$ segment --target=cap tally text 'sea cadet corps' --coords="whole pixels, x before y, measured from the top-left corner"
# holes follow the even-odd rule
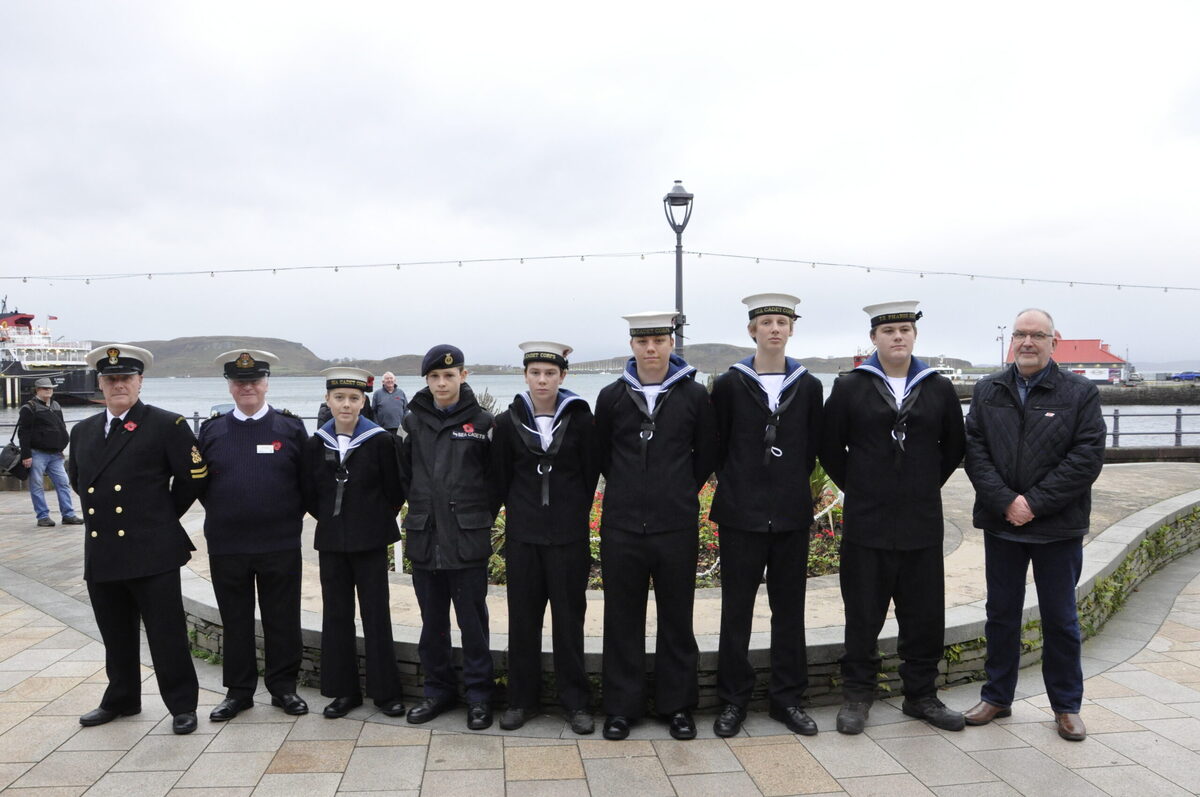
[[[629,333],[631,338],[674,334],[677,311],[673,310],[665,311],[645,311],[622,317],[629,323]]]
[[[795,311],[796,307],[801,301],[798,297],[782,293],[761,293],[745,297],[742,301],[748,308],[748,316],[751,321],[762,315],[774,314],[781,315],[794,319],[798,317]]]
[[[923,316],[922,312],[915,310],[920,301],[910,300],[906,300],[874,304],[864,307],[863,311],[871,317],[870,325],[872,329],[882,324],[893,323],[915,322]]]
[[[423,377],[433,370],[448,368],[462,368],[466,362],[462,350],[457,347],[447,344],[440,344],[430,349],[423,359],[421,367],[421,376]]]
[[[279,363],[279,358],[270,352],[255,350],[236,349],[218,355],[214,361],[217,365],[222,365],[225,379],[241,381],[253,381],[269,376],[271,366]]]
[[[150,351],[143,348],[123,343],[112,343],[95,348],[86,355],[86,362],[101,375],[121,375],[142,374],[153,362],[153,356]]]
[[[331,391],[336,389],[345,388],[357,389],[368,393],[373,380],[373,375],[368,371],[359,368],[340,366],[324,369],[321,373],[326,378],[326,390]]]
[[[560,343],[545,341],[529,341],[518,344],[523,354],[523,365],[527,366],[532,363],[543,362],[558,366],[562,370],[568,370],[568,363],[567,356],[574,350],[569,346]]]

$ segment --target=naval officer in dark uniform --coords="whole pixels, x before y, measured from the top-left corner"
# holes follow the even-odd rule
[[[106,673],[110,682],[99,707],[79,717],[83,726],[97,725],[140,712],[139,621],[144,624],[161,697],[173,718],[173,732],[184,735],[195,730],[198,683],[191,656],[182,601],[179,570],[189,559],[194,548],[179,519],[192,504],[208,471],[186,419],[139,401],[143,370],[153,362],[150,351],[125,344],[111,344],[93,349],[85,359],[97,371],[107,410],[78,423],[70,435],[69,477],[73,489],[80,495],[85,520],[84,577],[106,652]]]
[[[300,613],[302,560],[300,547],[304,507],[302,492],[302,455],[308,436],[302,421],[290,413],[272,408],[266,400],[271,365],[279,362],[274,354],[262,351],[233,350],[217,356],[236,406],[232,411],[207,420],[200,430],[199,449],[210,470],[201,499],[206,509],[205,528],[212,582],[224,628],[222,673],[227,697],[209,713],[212,721],[226,721],[254,705],[253,696],[258,684],[254,607],[257,588],[264,637],[265,681],[272,703],[293,716],[308,713],[306,702],[295,693],[302,656]]]

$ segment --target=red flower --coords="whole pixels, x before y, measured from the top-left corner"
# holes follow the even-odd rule
[[[282,446],[282,442],[277,440],[272,442],[272,446],[275,451],[281,450]]]
[[[137,425],[134,421],[129,421],[124,424],[124,427],[127,431],[132,432],[137,429]]]
[[[475,429],[474,425],[471,423],[464,423],[463,426],[463,431],[469,434],[474,433]]]

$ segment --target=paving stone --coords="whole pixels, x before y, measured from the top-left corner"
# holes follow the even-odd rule
[[[590,797],[586,779],[571,779],[573,780],[507,781],[508,794],[523,797]],[[341,792],[338,797],[344,797],[345,792]],[[712,795],[718,792],[707,792]]]
[[[250,797],[253,791],[251,787],[204,787],[202,788],[188,788],[184,789],[176,788],[169,792],[167,797]]]
[[[331,797],[336,794],[341,778],[340,770],[335,773],[277,774],[265,774],[252,793],[253,797],[294,797],[299,794],[308,797]]]
[[[76,661],[60,660],[42,670],[41,675],[48,677],[79,677],[86,678],[103,671],[104,667],[103,663],[90,661]]]
[[[724,797],[760,797],[761,793],[746,772],[734,772],[707,774],[679,775],[671,776],[670,780],[678,797],[710,797],[715,794]]]
[[[287,741],[279,748],[266,771],[271,774],[294,773],[340,773],[345,769],[355,748],[354,742],[349,740],[336,741]]]
[[[1081,707],[1080,716],[1089,732],[1090,733],[1100,733],[1130,731],[1138,730],[1141,726],[1137,723],[1097,703],[1085,704]],[[1056,736],[1056,728],[1052,721],[1054,717],[1050,714],[1047,718],[1049,722],[1048,726]]]
[[[33,762],[20,762],[18,763],[6,763],[0,764],[0,791],[4,790],[11,783],[27,771],[33,766]]]
[[[1022,794],[1036,794],[1045,793],[1047,784],[1052,784],[1052,793],[1057,797],[1073,796],[1086,797],[1104,797],[1103,792],[1097,789],[1070,770],[1033,748],[1022,748],[1010,750],[982,751],[970,754],[973,758]]]
[[[578,749],[572,746],[525,747],[504,747],[504,766],[506,779],[523,781],[542,780],[563,780],[582,779],[585,775]]]
[[[738,736],[725,739],[725,742],[731,749],[739,747],[760,746],[794,744],[799,744],[799,736],[789,733],[785,735],[763,736],[756,737],[744,736]]]
[[[341,790],[337,793],[339,797],[420,797],[420,791],[415,790],[383,790],[361,791],[351,791]]]
[[[129,797],[133,795],[140,797],[161,797],[169,792],[182,775],[183,771],[135,772],[110,772],[97,781],[86,793],[87,797]]]
[[[671,740],[654,740],[653,745],[661,765],[668,776],[675,775],[716,773],[723,772],[737,772],[742,770],[742,766],[725,741],[721,739],[700,739],[689,741]]]
[[[103,683],[94,683],[82,682],[50,702],[38,711],[38,715],[51,715],[78,716],[99,706],[107,687],[107,680]]]
[[[146,735],[131,748],[113,767],[113,771],[127,771],[186,770],[192,766],[211,740],[209,736],[192,734],[181,736]]]
[[[426,748],[411,746],[394,748],[372,747],[355,749],[344,773],[340,788],[346,791],[369,791],[391,789],[401,790],[422,788],[422,776],[426,759]],[[496,774],[503,789],[503,772],[496,769]]]
[[[67,717],[49,717],[33,716],[23,720],[0,736],[0,762],[35,762],[40,761],[80,730],[77,718]]]
[[[934,795],[931,791],[912,775],[906,773],[863,777],[840,778],[839,782],[848,794],[854,797],[916,797]]]
[[[633,794],[642,797],[674,797],[675,793],[670,781],[658,760],[651,757],[634,757],[630,758],[594,758],[583,760],[591,797],[628,797]]]
[[[1139,694],[1166,704],[1181,702],[1200,702],[1200,691],[1151,672],[1144,671],[1115,673],[1110,676],[1112,680],[1136,690]]]
[[[966,784],[936,787],[932,791],[939,797],[1020,797],[1020,793],[1007,784],[1000,781],[977,784]]]
[[[395,746],[428,745],[432,733],[425,729],[387,724],[382,724],[372,721],[364,722],[360,735],[357,740],[357,745],[361,747],[372,746]]]
[[[154,722],[135,722],[131,718],[89,728],[82,728],[59,747],[58,750],[113,750],[128,751],[144,738],[154,726]]]
[[[0,735],[5,733],[17,724],[35,713],[47,704],[43,702],[30,701],[26,702],[0,703]]]
[[[84,680],[80,677],[46,677],[36,676],[25,679],[0,695],[0,701],[7,702],[38,701],[51,701],[61,696]]]
[[[268,752],[228,753],[207,753],[202,753],[177,783],[178,788],[213,786],[255,786],[273,759],[273,754]]]
[[[102,777],[120,756],[121,752],[109,751],[72,751],[51,753],[42,759],[12,784],[12,789],[39,787],[72,786],[90,786]]]
[[[903,773],[905,769],[889,755],[870,737],[865,734],[850,736],[834,732],[808,737],[800,737],[799,741],[828,773],[837,779]]]
[[[1138,694],[1135,690],[1101,675],[1086,679],[1084,683],[1084,697],[1091,700],[1108,697],[1125,697],[1134,696]]]
[[[311,713],[296,718],[288,735],[288,741],[347,740],[357,740],[361,732],[363,725],[363,721],[346,718],[331,720],[318,713]]]
[[[1147,720],[1140,723],[1142,727],[1193,751],[1200,750],[1200,719],[1193,717],[1186,718],[1155,720]]]
[[[1184,716],[1184,714],[1158,701],[1141,695],[1135,697],[1115,698],[1101,698],[1094,702],[1099,705],[1130,720],[1139,721],[1150,719],[1164,719]]]
[[[904,738],[916,736],[930,736],[937,735],[937,730],[924,721],[916,720],[907,721],[875,726],[868,725],[865,730],[865,735],[875,740],[894,738]]]
[[[611,741],[599,739],[592,740],[582,740],[577,744],[582,759],[605,758],[617,758],[641,756],[652,756],[657,755],[651,742],[647,740],[633,740]]]
[[[0,661],[0,671],[41,671],[75,650],[73,649],[45,648],[40,649],[32,646]]]
[[[12,797],[78,797],[86,792],[89,787],[80,785],[81,786],[35,787],[9,791],[4,793]]]
[[[433,771],[427,772],[420,792],[422,797],[505,797],[505,784],[503,772],[499,770],[470,770],[468,771]]]
[[[1078,774],[1113,797],[1146,797],[1151,794],[1157,797],[1185,797],[1192,794],[1142,766],[1116,766],[1079,769]]]
[[[504,754],[503,741],[500,737],[469,734],[434,734],[430,740],[426,770],[495,769],[502,769],[504,765]]]
[[[734,753],[763,795],[807,794],[836,791],[840,788],[835,780],[802,745],[764,745],[760,746],[743,746],[734,748]]]
[[[0,693],[7,692],[25,680],[29,678],[38,676],[41,672],[40,670],[15,670],[0,672]]]
[[[954,732],[935,730],[939,735],[959,749],[967,752],[980,750],[1013,748],[1025,746],[1026,742],[1009,732],[1012,726],[1003,726],[993,722],[983,726],[968,726],[964,731]]]
[[[507,735],[502,736],[505,749],[511,747],[546,746],[576,746],[581,737],[570,732],[570,738],[550,738],[536,737],[532,738]]]
[[[1085,767],[1116,766],[1135,763],[1103,744],[1103,735],[1091,732],[1087,738],[1080,742],[1067,741],[1058,736],[1056,727],[1049,723],[1008,726],[1011,732],[1058,763],[1070,769]]]
[[[1167,661],[1142,665],[1143,669],[1178,683],[1190,686],[1194,689],[1200,682],[1200,667],[1171,658]]]
[[[969,756],[941,737],[936,738],[917,737],[883,740],[878,744],[907,770],[927,786],[990,781],[996,778]]]
[[[1150,731],[1106,734],[1100,739],[1104,744],[1192,793],[1200,793],[1200,755]]]
[[[283,724],[263,723],[234,725],[225,724],[212,740],[207,749],[208,752],[274,752],[279,749],[291,730],[290,726]]]

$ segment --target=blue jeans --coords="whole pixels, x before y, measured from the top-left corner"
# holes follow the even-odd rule
[[[62,454],[33,450],[29,481],[29,490],[37,518],[49,518],[49,508],[45,499],[44,482],[44,474],[48,472],[57,494],[60,512],[63,517],[74,516],[70,485],[64,466],[64,458]]]
[[[984,532],[987,588],[985,636],[987,640],[986,672],[988,681],[981,691],[981,699],[993,705],[1007,707],[1013,702],[1021,653],[1022,610],[1028,566],[1032,563],[1041,617],[1043,641],[1042,669],[1044,682],[1052,709],[1059,713],[1078,713],[1083,695],[1083,680],[1081,666],[1081,638],[1074,592],[1082,568],[1082,538],[1040,544],[1009,541]]]

